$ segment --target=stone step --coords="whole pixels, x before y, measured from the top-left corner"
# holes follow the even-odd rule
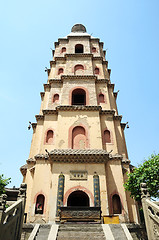
[[[77,237],[79,236],[73,237],[61,237],[57,236],[57,240],[106,240],[106,238],[104,237],[99,236],[99,237],[94,236],[92,237]]]
[[[51,225],[46,225],[48,224],[44,225],[40,225],[39,231],[36,237],[36,240],[47,240],[48,238],[49,233],[50,231]]]
[[[84,237],[91,237],[95,236],[99,237],[100,236],[104,237],[105,236],[104,233],[97,233],[99,232],[94,233],[90,232],[91,233],[85,232],[78,233],[80,232],[76,233],[78,232],[71,232],[65,233],[67,232],[62,232],[60,233],[59,231],[58,236],[62,236],[69,237],[70,236],[71,237],[75,236]]]
[[[64,231],[69,231],[84,232],[98,232],[103,231],[102,227],[93,228],[87,227],[89,228],[85,228],[77,227],[79,228],[74,227],[70,227],[64,228],[65,227],[60,227],[59,230],[59,232]]]
[[[124,240],[127,240],[127,238],[123,229],[121,225],[119,224],[109,224],[110,228],[115,239],[116,240],[122,240],[120,239]]]

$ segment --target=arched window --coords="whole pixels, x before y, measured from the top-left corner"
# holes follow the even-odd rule
[[[100,93],[99,96],[99,103],[105,103],[104,96],[104,94]]]
[[[92,47],[92,53],[95,53],[96,52],[96,48],[94,47]]]
[[[79,64],[75,66],[74,69],[74,73],[77,75],[83,75],[84,66]]]
[[[53,103],[58,101],[59,99],[59,94],[54,94],[53,99]]]
[[[84,128],[80,126],[78,126],[74,128],[72,132],[72,149],[85,149],[86,147],[86,133]]]
[[[105,130],[104,133],[104,143],[111,143],[110,131],[109,130]]]
[[[44,195],[40,194],[37,196],[36,202],[35,213],[36,214],[43,214],[44,209],[44,205],[45,199]]]
[[[81,44],[76,44],[75,47],[75,53],[83,53],[83,45]]]
[[[99,73],[99,68],[96,67],[94,71],[94,72],[97,76]]]
[[[78,89],[73,90],[72,95],[72,105],[86,105],[86,92],[82,89],[78,88]]]
[[[66,47],[62,47],[61,52],[61,53],[66,52]]]
[[[63,72],[63,68],[59,68],[58,71],[58,75],[62,74]]]
[[[122,208],[120,198],[118,194],[114,194],[112,198],[112,204],[113,210],[113,214],[121,214]]]
[[[46,143],[48,144],[52,144],[53,142],[53,135],[54,135],[52,130],[48,130],[46,136]]]

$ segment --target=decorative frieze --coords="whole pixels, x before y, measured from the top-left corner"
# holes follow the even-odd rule
[[[63,75],[61,76],[61,80],[63,80],[72,79],[70,80],[74,79],[72,80],[80,79],[84,79],[95,80],[98,78],[94,75]]]
[[[56,108],[58,112],[59,110],[62,111],[101,111],[102,107],[101,109],[101,106],[92,106],[76,105],[71,105],[73,106],[69,105],[65,105],[61,106],[57,106]]]

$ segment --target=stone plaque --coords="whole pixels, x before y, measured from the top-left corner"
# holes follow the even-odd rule
[[[70,180],[87,180],[87,175],[88,175],[87,171],[70,171]]]

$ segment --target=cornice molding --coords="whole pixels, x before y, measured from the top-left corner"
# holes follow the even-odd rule
[[[33,123],[31,124],[33,129],[35,129],[37,125],[37,123]]]
[[[126,126],[126,123],[120,123],[122,129],[124,130]]]
[[[30,158],[26,160],[27,164],[35,164],[36,163],[35,159],[31,158]]]
[[[118,120],[121,121],[122,119],[122,115],[117,115],[113,117],[114,120]]]
[[[57,111],[69,111],[67,110],[72,111],[100,111],[102,110],[101,106],[92,106],[76,105],[65,105],[61,106],[58,106],[56,107]]]
[[[62,85],[63,81],[60,79],[49,79],[48,82],[49,80],[49,84],[56,83],[61,83]]]
[[[65,57],[68,58],[77,57],[78,58],[82,57],[83,58],[89,58],[87,57],[92,58],[93,58],[93,54],[91,53],[76,53],[72,54],[65,54]]]
[[[45,94],[45,92],[40,92],[41,99],[43,99],[43,98]]]
[[[51,87],[50,84],[43,84],[45,92],[48,88],[50,90]]]
[[[26,164],[22,166],[21,165],[20,170],[23,176],[25,176],[27,172],[28,166],[27,164]]]
[[[108,79],[96,79],[96,82],[94,83],[107,83],[107,84],[111,81]]]
[[[89,79],[90,81],[90,79],[95,80],[98,78],[94,75],[62,75],[61,78],[61,80],[70,79],[87,79],[85,80]]]
[[[122,159],[122,163],[125,164],[123,163],[127,164],[130,164],[131,161],[128,159]]]
[[[35,115],[36,121],[40,120],[44,120],[44,115]]]
[[[115,110],[101,110],[100,113],[102,115],[109,115],[107,114],[114,115],[115,114]]]
[[[98,61],[103,61],[103,57],[98,56],[94,56],[93,59],[93,60]]]
[[[108,87],[113,89],[114,91],[114,88],[115,84],[109,83],[108,82]]]
[[[57,110],[54,110],[49,109],[45,110],[42,110],[44,116],[47,115],[52,115],[57,114]]]
[[[108,61],[104,60],[103,57],[99,56],[95,56],[91,53],[73,53],[75,54],[71,53],[73,54],[65,54],[64,56],[60,56],[54,57],[54,60],[51,60],[50,63],[50,67],[51,69],[52,65],[56,65],[56,61],[65,61],[69,58],[90,58],[95,61],[101,61],[104,65],[105,63],[107,68],[108,64]],[[111,73],[111,69],[108,69],[109,74]]]
[[[35,159],[38,160],[48,160],[52,162],[65,162],[84,163],[105,163],[110,160],[117,160],[121,161],[123,159],[122,155],[117,155],[119,154],[113,155],[109,154],[107,151],[100,149],[55,149],[46,154],[39,154],[35,156]]]
[[[113,92],[115,99],[117,98],[118,92]]]

